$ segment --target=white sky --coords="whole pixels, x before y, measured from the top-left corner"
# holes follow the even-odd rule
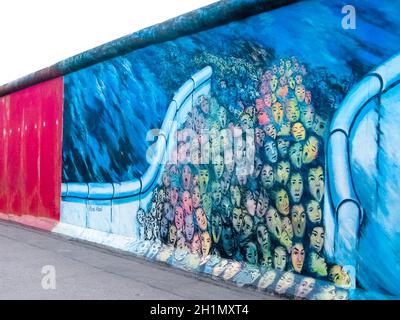
[[[217,0],[76,0],[0,0],[0,85],[4,84],[38,70],[51,65],[61,60],[133,32],[214,2]]]

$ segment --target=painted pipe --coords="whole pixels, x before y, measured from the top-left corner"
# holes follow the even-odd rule
[[[150,165],[144,174],[140,178],[128,181],[109,183],[62,183],[61,196],[67,198],[71,201],[73,198],[82,199],[100,200],[128,198],[147,193],[158,179],[161,170],[161,166],[167,159],[167,155],[173,148],[173,141],[177,127],[184,121],[189,110],[185,107],[189,101],[191,108],[193,97],[199,88],[202,94],[206,85],[210,91],[212,71],[212,67],[207,66],[195,74],[178,89],[173,98],[166,113],[161,129],[161,133],[158,137],[154,150],[155,155],[152,159]]]

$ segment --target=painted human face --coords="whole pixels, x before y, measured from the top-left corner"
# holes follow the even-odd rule
[[[299,204],[300,205],[296,205],[292,206],[291,211],[291,216],[294,235],[299,238],[303,237],[305,231],[306,223],[306,218],[305,211],[303,205]]]
[[[259,290],[264,290],[273,283],[276,277],[276,273],[274,270],[270,270],[266,272],[260,279],[257,286]]]
[[[272,112],[274,120],[277,124],[281,124],[281,121],[282,123],[284,113],[282,104],[278,102],[275,102],[272,106]]]
[[[172,205],[170,203],[166,202],[165,204],[164,202],[164,216],[168,221],[172,222],[174,219],[174,211]]]
[[[270,245],[270,241],[268,231],[266,226],[261,224],[257,226],[256,233],[257,237],[257,241],[262,249],[262,251],[264,251],[268,249]]]
[[[179,198],[179,193],[177,188],[175,187],[171,187],[170,190],[170,202],[172,206],[176,206]]]
[[[324,137],[327,125],[327,121],[324,119],[319,115],[315,115],[313,127],[313,129],[316,134],[321,137]]]
[[[305,257],[305,253],[304,248],[302,243],[297,243],[292,247],[291,256],[292,266],[296,272],[301,273],[303,266]]]
[[[226,267],[223,275],[223,279],[226,280],[226,281],[231,279],[240,271],[241,267],[241,263],[237,261],[230,261]]]
[[[161,228],[160,226],[161,237],[162,239],[166,239],[169,231],[169,223],[168,221],[164,216],[161,220]]]
[[[336,285],[341,287],[348,288],[351,286],[351,280],[349,275],[345,271],[342,266],[336,265],[334,265],[329,272],[329,277]]]
[[[173,245],[175,245],[177,238],[177,229],[175,225],[171,225],[169,229],[169,239],[168,239],[170,244]]]
[[[295,93],[296,97],[299,102],[303,102],[305,99],[305,87],[302,85],[297,85],[295,89]]]
[[[254,163],[254,168],[252,176],[254,178],[258,178],[261,172],[263,167],[263,163],[260,158],[256,157]]]
[[[291,220],[289,217],[284,217],[282,220],[282,227],[283,231],[287,234],[289,239],[292,239],[293,237],[293,228]]]
[[[302,161],[307,164],[311,162],[317,158],[318,156],[319,150],[319,146],[318,139],[314,136],[310,136],[307,140],[304,146],[302,154]]]
[[[203,256],[203,257],[208,256],[209,252],[210,252],[211,244],[211,238],[208,232],[206,231],[204,232],[202,232],[200,236],[201,244],[201,252]]]
[[[291,199],[292,199],[294,203],[298,203],[300,201],[303,194],[304,189],[304,185],[302,177],[299,173],[295,173],[291,175],[289,184]]]
[[[276,209],[272,207],[270,207],[267,211],[266,215],[266,219],[267,227],[270,233],[277,239],[279,239],[282,231],[282,223],[278,213]]]
[[[223,221],[226,223],[230,220],[232,210],[232,206],[231,202],[228,197],[224,196],[221,202],[222,212],[221,211]]]
[[[321,227],[314,227],[310,235],[310,247],[317,252],[319,252],[322,250],[324,241],[324,229]]]
[[[239,232],[240,234],[243,223],[243,214],[241,209],[239,208],[235,208],[233,209],[232,220],[232,225],[234,229],[238,234]]]
[[[274,139],[276,139],[277,133],[277,131],[275,127],[271,122],[270,124],[266,125],[265,128],[265,134],[270,137]]]
[[[310,263],[309,267],[311,272],[316,274],[319,276],[323,277],[328,275],[327,266],[325,261],[323,257],[319,256],[316,252],[311,252],[310,255]]]
[[[201,244],[200,237],[196,232],[193,237],[191,248],[192,253],[199,254],[201,253]]]
[[[203,208],[200,207],[196,209],[196,217],[197,223],[201,231],[205,231],[207,228],[207,219],[204,211]]]
[[[221,155],[217,155],[214,160],[214,172],[217,179],[220,179],[222,176],[224,169],[224,160],[222,156]]]
[[[227,267],[228,261],[229,260],[223,259],[215,265],[212,272],[212,275],[217,277],[221,275],[224,272],[226,265]]]
[[[276,292],[279,294],[284,294],[294,283],[294,274],[290,272],[285,272],[279,280],[276,286]]]
[[[182,230],[182,229],[184,225],[184,213],[182,207],[177,206],[175,210],[175,224],[178,230]]]
[[[295,168],[300,169],[302,166],[302,156],[303,152],[301,144],[297,142],[290,147],[289,152],[289,156],[292,164]]]
[[[191,214],[192,212],[193,207],[192,200],[190,193],[188,191],[184,191],[182,194],[182,198],[183,208],[186,214]]]
[[[211,211],[212,199],[210,194],[203,194],[202,197],[202,206],[205,212],[207,217],[209,218],[211,214]]]
[[[255,130],[256,145],[259,147],[263,146],[265,135],[265,131],[258,127]]]
[[[314,112],[314,108],[310,105],[307,105],[301,112],[301,120],[307,130],[313,128],[315,111]]]
[[[200,206],[201,198],[200,191],[198,186],[196,186],[193,188],[192,197],[192,204],[195,209],[199,207]]]
[[[288,154],[290,142],[289,139],[288,139],[284,137],[278,137],[277,142],[277,144],[278,152],[281,158],[286,158]]]
[[[305,139],[306,135],[305,129],[302,123],[301,122],[297,122],[295,123],[294,123],[291,129],[291,133],[295,141],[302,141]]]
[[[272,166],[268,165],[264,165],[261,174],[261,180],[263,187],[268,188],[266,189],[271,189],[274,183],[275,179],[273,170]]]
[[[279,161],[276,168],[276,181],[281,184],[286,185],[289,179],[291,166],[289,161]]]
[[[220,183],[216,181],[215,180],[212,184],[212,198],[214,202],[214,204],[218,205],[221,201],[222,197],[222,189]]]
[[[275,204],[278,211],[283,215],[288,215],[289,213],[290,208],[289,205],[289,198],[287,193],[285,189],[281,188],[283,189],[278,190],[276,194],[275,200]]]
[[[241,195],[239,187],[235,185],[231,185],[230,189],[231,195],[231,201],[233,205],[234,206],[239,207],[241,202]]]
[[[316,295],[316,299],[319,300],[334,300],[335,298],[335,286],[333,285],[328,285],[325,285],[320,288],[320,292]]]
[[[278,84],[278,79],[276,75],[272,75],[270,82],[270,88],[272,92],[275,92],[277,88]]]
[[[203,113],[208,114],[209,110],[209,103],[208,99],[204,96],[200,96],[202,97],[199,97],[200,107],[203,112]]]
[[[249,215],[246,214],[243,219],[243,223],[242,228],[241,237],[245,239],[249,237],[253,234],[253,227],[254,223],[253,222],[253,218]]]
[[[199,184],[201,194],[206,192],[209,180],[209,174],[208,169],[201,169],[199,175]]]
[[[286,116],[289,121],[293,123],[297,121],[299,121],[298,120],[300,116],[300,112],[296,99],[289,99],[286,105]]]
[[[190,167],[187,165],[186,164],[183,168],[182,173],[182,178],[183,186],[185,190],[189,190],[191,183],[192,175]]]
[[[267,193],[261,192],[263,193],[260,193],[257,201],[256,210],[256,216],[260,218],[264,216],[265,215],[269,205],[269,198]]]
[[[318,202],[314,200],[310,200],[307,204],[306,208],[307,214],[308,217],[311,222],[315,224],[321,222],[322,217],[322,213],[321,208]]]
[[[321,166],[319,166],[315,168],[310,168],[308,175],[308,179],[309,189],[311,194],[314,198],[316,201],[321,202],[324,192],[324,175],[323,170]]]
[[[287,260],[286,250],[283,247],[279,246],[275,248],[274,253],[273,264],[274,262],[274,268],[280,271],[282,271],[284,270],[286,266]]]
[[[222,220],[220,215],[216,214],[212,216],[211,224],[212,222],[211,228],[213,241],[214,243],[218,243],[220,240],[222,229]]]
[[[235,251],[235,247],[234,236],[232,229],[229,227],[224,227],[222,230],[222,236],[221,234],[222,243],[222,247],[224,250],[226,254],[226,255],[230,257],[234,255]]]
[[[250,191],[249,190],[246,194],[246,201],[245,205],[248,212],[251,216],[255,216],[254,215],[256,211],[256,202],[253,193]]]
[[[276,144],[274,140],[270,139],[269,139],[265,141],[264,146],[265,155],[268,162],[272,163],[276,163],[278,158],[278,154]]]
[[[296,297],[301,298],[306,298],[311,292],[314,288],[315,284],[315,279],[310,277],[307,277],[303,279],[298,286],[296,292]]]
[[[188,241],[192,241],[194,234],[194,227],[193,218],[192,214],[188,214],[190,215],[185,215],[185,232],[186,238]]]
[[[164,172],[162,176],[162,180],[164,187],[168,188],[170,185],[171,179],[170,181],[170,177],[168,173],[169,172]]]
[[[248,263],[256,265],[258,260],[258,254],[256,245],[252,242],[250,242],[246,245],[245,250],[245,258]]]

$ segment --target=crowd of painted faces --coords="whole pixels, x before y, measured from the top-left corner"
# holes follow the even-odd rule
[[[313,104],[311,93],[305,86],[306,69],[294,58],[284,60],[263,73],[254,105],[246,108],[232,108],[225,106],[213,97],[200,96],[179,134],[184,135],[185,129],[193,130],[204,140],[204,130],[208,128],[210,134],[206,136],[211,146],[219,139],[219,146],[228,145],[236,134],[229,135],[227,130],[253,130],[253,141],[254,150],[247,149],[247,156],[253,151],[254,166],[252,171],[244,170],[243,154],[238,158],[237,148],[230,158],[226,151],[213,157],[211,164],[200,164],[201,153],[191,164],[183,162],[194,142],[181,141],[177,147],[177,164],[167,165],[162,175],[161,184],[155,191],[151,207],[147,215],[157,217],[157,231],[152,235],[163,240],[158,249],[163,248],[158,254],[161,260],[179,264],[242,284],[256,284],[259,288],[282,294],[291,293],[300,298],[346,298],[346,291],[336,288],[329,283],[318,290],[314,289],[316,279],[329,280],[342,287],[350,285],[350,278],[339,265],[328,265],[323,256],[324,232],[322,221],[322,203],[324,191],[323,143],[328,119]],[[220,80],[220,89],[226,89],[227,83]],[[297,274],[302,274],[301,280],[296,281]]]

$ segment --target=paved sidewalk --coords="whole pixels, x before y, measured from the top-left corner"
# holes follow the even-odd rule
[[[67,240],[48,233],[26,228],[0,220],[0,299],[174,299],[230,299],[237,300],[260,299],[273,299],[258,292],[237,288],[228,284],[216,282],[210,279],[172,268],[168,266],[149,262],[141,259],[77,241]],[[54,266],[56,274],[56,290],[43,290],[42,285],[42,268],[47,265]]]

